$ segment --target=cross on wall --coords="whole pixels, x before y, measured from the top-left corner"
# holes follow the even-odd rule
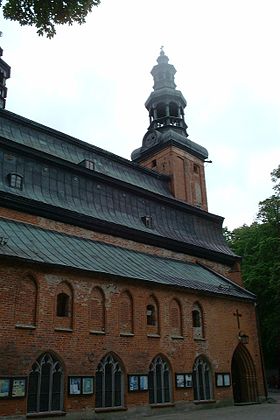
[[[240,318],[242,317],[242,313],[241,315],[238,310],[237,308],[235,313],[232,314],[237,318],[237,321],[238,329],[240,329]]]

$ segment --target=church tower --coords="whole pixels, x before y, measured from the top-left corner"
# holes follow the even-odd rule
[[[182,93],[176,89],[174,78],[176,71],[175,67],[169,63],[169,59],[165,54],[162,46],[157,62],[151,71],[154,81],[153,91],[150,95],[145,104],[149,114],[150,124],[146,133],[143,138],[142,147],[133,151],[131,157],[133,161],[138,163],[145,167],[150,168],[160,173],[166,174],[170,176],[170,184],[171,190],[175,198],[186,202],[191,205],[202,208],[207,211],[207,200],[204,167],[204,163],[208,156],[207,150],[189,139],[187,132],[187,125],[184,118],[184,110],[187,103]]]

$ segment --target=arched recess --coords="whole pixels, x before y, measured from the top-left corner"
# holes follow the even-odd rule
[[[131,294],[127,291],[125,291],[120,294],[119,301],[119,327],[120,333],[133,333],[133,300]]]
[[[235,403],[258,402],[258,394],[256,372],[254,364],[251,355],[243,343],[239,343],[233,354],[231,366],[232,378],[233,395]]]
[[[116,355],[110,353],[103,358],[98,365],[96,372],[96,408],[115,407],[120,407],[124,406],[124,370],[123,365],[120,360]]]
[[[170,330],[172,336],[182,336],[183,332],[182,331],[182,313],[181,306],[177,299],[173,298],[170,302],[169,312]]]
[[[178,117],[179,115],[179,109],[178,104],[177,104],[174,102],[170,102],[169,107],[170,116]]]
[[[152,294],[149,298],[148,303],[146,307],[146,315],[147,333],[150,334],[159,334],[159,305],[157,299]]]
[[[90,297],[90,303],[89,301],[90,306],[89,310],[90,326],[90,330],[94,332],[105,332],[105,296],[103,290],[99,287],[94,287],[92,290]]]
[[[192,322],[193,334],[193,338],[196,339],[204,338],[204,322],[203,311],[201,305],[197,302],[195,302],[192,309]]]
[[[37,300],[38,290],[36,281],[31,276],[27,276],[20,280],[18,287],[16,298],[15,309],[15,323],[18,325],[26,325],[35,326],[36,324]]]
[[[172,387],[171,380],[171,371],[170,366],[167,360],[163,356],[159,355],[153,359],[150,365],[149,370],[148,380],[149,390],[149,404],[157,404],[166,403],[171,401],[171,391]]]
[[[55,412],[63,410],[64,382],[64,371],[62,363],[58,359],[57,357],[50,353],[43,353],[36,361],[33,365],[28,379],[27,408],[27,413]]]
[[[73,291],[71,285],[64,281],[58,285],[56,290],[55,307],[55,328],[63,328],[72,329],[73,323]]]
[[[195,361],[193,368],[193,382],[194,400],[199,401],[205,401],[213,399],[213,387],[212,372],[211,365],[207,358],[203,356],[199,356]]]

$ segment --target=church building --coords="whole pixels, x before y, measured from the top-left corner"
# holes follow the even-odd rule
[[[260,402],[266,397],[266,390],[256,316],[256,296],[244,289],[240,271],[240,258],[231,251],[222,234],[223,218],[208,211],[204,165],[209,155],[205,148],[189,139],[185,119],[186,100],[175,84],[175,69],[162,49],[156,63],[151,72],[154,82],[153,90],[145,104],[149,119],[149,126],[138,149],[134,150],[129,160],[6,110],[6,81],[10,75],[10,66],[0,57],[0,354],[0,416],[35,417],[76,413],[78,419],[103,418],[104,412],[112,412],[117,416],[119,411],[134,415],[152,414],[160,407],[191,407],[206,405]]]

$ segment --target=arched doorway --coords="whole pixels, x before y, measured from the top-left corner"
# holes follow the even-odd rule
[[[63,368],[61,362],[54,356],[49,353],[45,353],[39,357],[32,367],[32,369],[29,375],[28,386],[27,411],[29,413],[34,413],[58,411],[63,411]]]
[[[195,362],[193,368],[193,380],[194,400],[201,401],[209,400],[213,399],[212,376],[210,363],[208,361],[205,357],[198,357]]]
[[[168,363],[165,359],[160,356],[156,356],[153,360],[150,366],[149,371],[148,379],[149,385],[149,400],[150,404],[157,404],[166,403],[171,401],[171,381],[170,368]]]
[[[124,379],[123,370],[119,361],[116,357],[111,354],[109,354],[102,359],[97,368],[96,373],[96,408],[107,407],[120,407],[124,405]]]
[[[237,347],[233,354],[231,366],[232,378],[232,382],[234,402],[239,403],[258,402],[258,396],[256,375],[255,368],[252,358],[249,352],[245,346],[240,343]]]

